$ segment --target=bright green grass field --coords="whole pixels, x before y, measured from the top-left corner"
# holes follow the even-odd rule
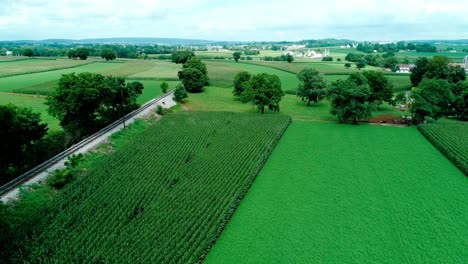
[[[34,112],[38,112],[41,114],[41,118],[42,122],[48,124],[49,131],[54,130],[63,130],[59,125],[59,121],[55,118],[51,116],[47,113],[47,106],[43,103],[45,102],[45,98],[41,96],[27,95],[16,94],[10,93],[6,93],[0,92],[0,105],[5,105],[10,103],[15,105],[19,107],[25,107],[32,108]]]
[[[107,70],[117,69],[122,63],[94,63],[86,65],[73,68],[58,70],[36,73],[24,75],[5,77],[0,79],[0,92],[10,92],[14,90],[32,86],[37,85],[43,83],[47,83],[54,80],[58,80],[64,74],[68,74],[73,72],[77,73],[88,72],[97,72]]]
[[[60,69],[65,68],[69,68],[91,63],[95,60],[79,60],[63,59],[57,58],[59,59],[27,59],[12,61],[0,61],[0,77],[22,74]]]
[[[468,179],[428,142],[414,127],[406,128],[364,125],[357,126],[326,123],[293,122],[275,149],[222,235],[208,255],[206,263],[454,263],[465,263],[468,259]]]
[[[232,95],[232,89],[215,87],[204,87],[204,92],[200,93],[189,93],[185,105],[189,110],[200,111],[221,111],[244,112],[257,112],[257,109],[251,103],[242,103]],[[308,121],[336,121],[336,118],[330,114],[330,106],[328,101],[324,100],[316,104],[313,104],[309,107],[299,98],[296,95],[286,94],[282,99],[280,103],[280,112],[291,116],[293,120]],[[384,104],[378,110],[373,112],[373,116],[388,114],[399,116],[402,115],[407,115],[407,113],[398,110],[394,110],[391,106]],[[276,114],[268,110],[267,109],[266,114]]]
[[[215,86],[226,87],[232,87],[234,78],[236,74],[242,71],[247,71],[253,74],[265,73],[277,75],[281,80],[283,90],[295,89],[298,85],[298,80],[295,74],[294,74],[273,68],[264,66],[246,63],[238,63],[227,61],[206,61],[210,83]]]
[[[180,71],[182,67],[182,64],[177,64],[167,61],[152,60],[150,65],[152,66],[148,70],[139,72],[132,75],[128,76],[128,78],[133,79],[143,79],[150,78],[166,80],[178,80],[178,71]]]
[[[138,98],[136,103],[143,104],[163,94],[162,93],[160,86],[163,81],[151,80],[137,80],[127,79],[126,82],[131,82],[136,81],[141,82],[144,86],[143,92]],[[167,82],[169,86],[168,90],[175,89],[175,87],[181,82],[175,81],[165,81]]]

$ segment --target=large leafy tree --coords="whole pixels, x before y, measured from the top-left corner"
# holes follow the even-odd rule
[[[356,63],[356,68],[359,70],[363,68],[365,68],[366,64],[367,66],[367,61],[363,58],[361,58],[357,60]]]
[[[423,77],[427,70],[427,65],[429,61],[426,57],[421,57],[415,60],[415,66],[411,71],[410,79],[412,84],[414,87],[418,86],[421,81],[422,81]]]
[[[331,84],[327,92],[329,98],[331,103],[331,114],[336,115],[340,123],[349,122],[356,123],[362,119],[369,118],[371,115],[372,106],[368,102],[371,92],[368,84],[364,82],[359,84],[351,78],[344,80],[337,80]]]
[[[204,86],[209,85],[209,81],[207,68],[205,64],[199,58],[195,57],[191,57],[183,66],[183,70],[184,69],[192,68],[197,69],[203,74],[203,78]]]
[[[29,48],[25,48],[22,53],[24,57],[25,56],[30,57],[34,56],[34,52],[33,49]]]
[[[384,102],[392,103],[393,94],[394,92],[394,88],[393,84],[389,82],[389,81],[382,72],[372,71],[364,71],[363,74],[366,79],[371,90],[371,93],[369,97],[369,102],[374,103],[378,105],[382,104]]]
[[[423,79],[416,89],[411,94],[413,101],[410,109],[413,115],[414,122],[420,122],[424,121],[426,117],[430,117],[434,119],[438,119],[439,118],[446,113],[447,113],[453,100],[453,96],[449,82],[447,80],[433,79]]]
[[[53,116],[60,120],[61,125],[73,141],[93,133],[104,126],[114,121],[119,117],[138,107],[136,101],[138,95],[142,93],[143,85],[137,82],[125,85],[125,80],[121,78],[86,72],[78,74],[73,73],[64,75],[59,81],[56,90],[47,98],[48,112]]]
[[[195,55],[192,51],[186,50],[180,50],[172,53],[171,57],[172,61],[173,62],[177,64],[183,64],[187,62],[190,58],[195,56]]]
[[[115,51],[109,48],[106,48],[101,51],[101,57],[107,61],[116,59],[116,55]]]
[[[40,114],[34,112],[29,108],[19,107],[9,104],[9,105],[0,105],[0,175],[13,175],[20,171],[22,171],[27,164],[28,166],[28,160],[34,152],[34,147],[37,142],[44,137],[47,131],[47,125],[42,123],[41,124]]]
[[[247,87],[250,80],[252,76],[253,75],[246,71],[242,71],[244,72],[239,72],[234,78],[234,87],[233,94],[236,96],[241,96],[241,95]]]
[[[326,82],[321,74],[316,70],[312,68],[306,68],[299,72],[297,76],[300,82],[297,92],[297,96],[303,99],[303,101],[307,101],[307,106],[310,106],[310,102],[312,101],[316,103],[322,99],[325,94]]]
[[[233,55],[233,57],[236,63],[237,62],[238,62],[241,57],[242,53],[237,51],[238,52],[234,52]]]
[[[183,70],[178,72],[178,76],[186,90],[189,92],[202,92],[204,86],[206,82],[205,80],[205,76],[199,69],[195,68],[184,68]]]
[[[281,88],[281,82],[278,76],[264,73],[253,75],[249,83],[249,87],[243,92],[248,94],[251,100],[258,108],[263,115],[265,111],[265,107],[273,111],[279,111],[279,104],[284,94]]]

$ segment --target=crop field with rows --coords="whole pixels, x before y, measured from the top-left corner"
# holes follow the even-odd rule
[[[367,125],[355,126],[321,122],[292,122],[268,160],[221,236],[207,256],[206,263],[421,263],[465,263],[468,258],[468,209],[466,205],[468,196],[468,179],[420,134],[415,127],[398,127]]]
[[[419,126],[419,129],[424,136],[442,153],[463,172],[468,176],[468,123],[466,122],[443,119],[437,122],[428,124],[423,124]]]
[[[290,118],[284,115],[267,115],[195,112],[169,115],[115,149],[110,147],[112,154],[102,154],[86,168],[86,174],[57,194],[44,212],[43,222],[37,225],[44,228],[31,243],[33,249],[27,260],[31,262],[62,263],[191,263],[198,262],[223,229],[226,222],[260,170],[274,147],[290,123]]]

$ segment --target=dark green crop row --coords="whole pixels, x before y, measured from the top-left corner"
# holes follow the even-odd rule
[[[418,127],[421,133],[443,154],[468,177],[468,122],[448,120],[440,120],[439,122],[427,124],[422,124]]]

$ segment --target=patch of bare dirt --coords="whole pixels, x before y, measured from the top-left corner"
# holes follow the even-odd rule
[[[373,117],[365,121],[366,122],[373,124],[379,125],[383,125],[402,126],[406,126],[412,121],[404,117],[398,117],[393,115],[387,114],[386,115],[382,115]]]

